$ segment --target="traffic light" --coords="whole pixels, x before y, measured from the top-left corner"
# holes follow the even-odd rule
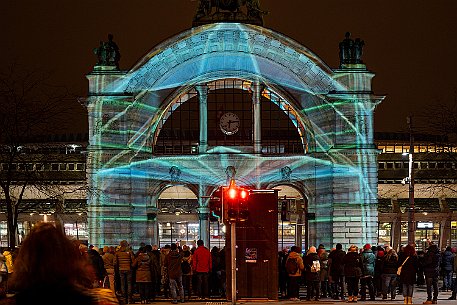
[[[246,221],[248,217],[248,206],[247,202],[249,195],[249,190],[243,188],[237,187],[234,180],[231,180],[230,184],[228,188],[223,188],[223,200],[222,204],[223,214],[223,221],[229,223],[241,221]]]

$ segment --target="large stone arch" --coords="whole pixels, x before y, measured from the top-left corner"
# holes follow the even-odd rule
[[[200,205],[201,225],[205,226],[205,216],[209,211],[205,197],[211,194],[215,186],[225,184],[225,169],[230,165],[237,169],[237,178],[244,185],[255,188],[281,183],[280,169],[287,167],[291,170],[291,183],[314,195],[310,200],[317,215],[314,227],[322,233],[311,242],[344,243],[375,242],[377,223],[377,180],[376,151],[373,141],[373,110],[383,98],[372,95],[371,79],[374,75],[362,65],[344,67],[334,71],[308,49],[282,34],[257,26],[232,23],[219,23],[194,28],[169,39],[152,50],[127,73],[98,66],[88,75],[90,96],[88,102],[90,137],[88,164],[89,181],[92,195],[89,199],[89,211],[90,241],[95,244],[116,243],[118,235],[105,228],[122,223],[121,233],[132,239],[133,244],[146,240],[148,205],[156,190],[173,179],[170,168],[179,169],[180,183],[197,186]],[[177,95],[186,94],[188,88],[226,78],[241,79],[264,85],[287,101],[299,115],[297,119],[311,136],[312,148],[305,155],[275,156],[240,154],[228,148],[223,151],[210,151],[190,156],[151,156],[151,141],[164,112]],[[342,228],[348,222],[352,223],[353,228]]]

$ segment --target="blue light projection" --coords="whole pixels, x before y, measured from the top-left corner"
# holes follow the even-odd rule
[[[297,188],[309,200],[309,210],[318,216],[309,229],[320,234],[312,242],[349,243],[375,242],[377,186],[376,150],[373,144],[373,110],[382,98],[371,94],[371,73],[365,70],[351,71],[333,71],[308,49],[279,33],[257,26],[232,23],[219,23],[194,28],[168,40],[156,47],[128,72],[99,72],[88,75],[91,90],[88,102],[90,137],[88,172],[92,195],[89,199],[89,218],[90,242],[96,244],[116,244],[118,235],[109,227],[123,222],[121,231],[137,241],[151,237],[147,216],[150,210],[157,207],[158,192],[170,184],[170,168],[174,167],[180,170],[179,184],[187,186],[208,197],[214,189],[226,183],[225,169],[229,166],[236,168],[237,185],[258,188],[269,188],[282,184],[280,169],[286,166],[291,169],[289,184]],[[265,86],[261,95],[284,111],[299,133],[305,153],[301,155],[273,155],[255,154],[245,147],[217,146],[195,155],[156,156],[152,154],[152,147],[156,142],[165,121],[176,107],[197,96],[195,85],[209,84],[216,89],[223,79],[236,79],[235,88],[248,91],[255,82]],[[363,221],[368,224],[353,225],[354,232],[343,230],[341,223]],[[200,206],[205,207],[208,201],[199,197]]]

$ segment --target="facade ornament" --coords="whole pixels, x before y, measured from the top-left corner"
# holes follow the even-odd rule
[[[233,22],[263,25],[263,16],[269,13],[260,9],[260,0],[199,0],[199,2],[196,14],[194,18],[193,26],[197,26],[210,23],[221,22]]]
[[[280,173],[281,171],[281,179],[284,181],[290,181],[290,179],[292,171],[290,167],[286,166],[282,168],[281,167]]]
[[[230,180],[235,178],[236,170],[234,166],[228,166],[225,171],[227,179],[227,181],[231,181]]]
[[[171,182],[175,182],[179,181],[181,173],[181,171],[178,167],[174,166],[172,166],[169,171],[170,177]]]
[[[107,42],[100,41],[100,46],[93,49],[94,53],[98,58],[97,66],[115,66],[118,70],[119,68],[120,52],[118,46],[113,40],[113,35],[109,33]]]
[[[361,59],[363,52],[364,41],[359,38],[354,40],[350,38],[351,34],[350,32],[346,32],[344,40],[339,43],[339,47],[340,67],[345,64],[363,64],[363,61]]]

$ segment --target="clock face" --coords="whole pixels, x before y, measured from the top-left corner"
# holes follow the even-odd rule
[[[228,112],[223,115],[220,119],[220,124],[219,124],[221,131],[227,135],[231,135],[235,134],[238,130],[240,125],[240,121],[238,116],[234,113]]]

